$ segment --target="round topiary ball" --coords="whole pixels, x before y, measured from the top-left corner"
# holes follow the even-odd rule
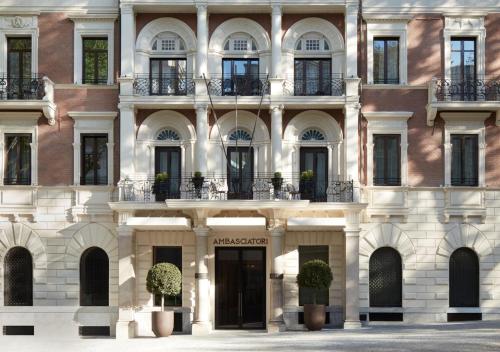
[[[300,287],[311,288],[319,290],[320,289],[328,289],[330,286],[333,279],[332,272],[328,264],[321,260],[312,260],[303,264],[297,276],[297,282]]]
[[[170,296],[174,296],[178,295],[181,291],[182,275],[179,269],[174,264],[168,263],[158,263],[151,268],[148,273],[147,278],[147,289],[150,293],[154,294],[158,294]]]

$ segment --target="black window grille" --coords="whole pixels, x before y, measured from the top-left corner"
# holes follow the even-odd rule
[[[33,262],[31,254],[25,247],[13,247],[7,253],[4,262],[4,306],[33,306]]]
[[[370,258],[369,265],[369,293],[370,307],[402,307],[402,267],[401,256],[395,249],[388,247],[382,247],[375,251]]]
[[[31,185],[31,146],[32,138],[31,134],[8,134],[5,134],[5,153],[6,157],[5,170],[4,184],[9,185]]]
[[[454,251],[450,258],[449,277],[449,307],[479,307],[479,262],[476,253],[471,249],[463,247]]]
[[[307,262],[313,260],[321,260],[328,264],[329,264],[329,245],[320,245],[318,246],[299,246],[298,250],[299,252],[299,269]],[[313,304],[313,289],[301,287],[299,287],[299,305],[302,306],[305,304]],[[316,293],[316,300],[317,304],[322,304],[329,305],[329,289],[325,289],[320,291]]]
[[[373,154],[374,168],[373,172],[374,176],[373,180],[373,184],[377,186],[397,186],[401,185],[401,181],[400,140],[400,135],[373,135],[374,143],[374,150]]]
[[[15,326],[12,325],[8,326],[3,326],[3,335],[34,335],[34,326]]]
[[[105,251],[97,247],[90,247],[82,255],[80,259],[80,306],[109,306],[109,260]]]
[[[82,185],[106,185],[108,182],[108,151],[107,146],[108,138],[107,134],[90,135],[86,134],[82,134],[81,137],[82,142],[81,151],[81,179],[80,181]]]
[[[454,186],[478,186],[478,135],[474,134],[463,134],[457,135],[451,135],[452,152],[451,175],[451,184]]]
[[[153,264],[162,263],[170,263],[176,265],[178,269],[182,272],[182,247],[172,246],[163,246],[159,247],[153,247]],[[164,306],[182,306],[182,292],[175,296],[164,296]],[[161,305],[161,295],[155,295],[154,300],[154,305],[159,306]]]

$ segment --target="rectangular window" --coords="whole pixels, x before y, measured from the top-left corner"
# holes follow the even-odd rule
[[[303,264],[311,260],[321,260],[328,264],[329,264],[329,245],[320,245],[318,246],[299,246],[298,250],[299,252],[299,268],[301,268]],[[313,304],[313,296],[314,290],[307,288],[299,288],[299,305],[302,306],[305,304]],[[316,304],[322,304],[329,305],[329,289],[326,289],[316,293]]]
[[[295,59],[294,64],[294,96],[304,96],[321,95],[326,96],[334,94],[335,95],[341,95],[340,87],[334,87],[333,85],[331,69],[331,59]]]
[[[170,263],[176,265],[182,274],[182,247],[166,246],[160,247],[153,247],[153,264],[162,263]],[[164,302],[165,306],[182,306],[182,291],[179,295],[175,296],[164,296]],[[161,306],[161,295],[155,295],[154,300],[154,306]]]
[[[83,38],[83,84],[107,84],[108,80],[108,42],[107,38]]]
[[[377,186],[401,186],[401,178],[400,171],[401,167],[400,152],[400,135],[373,135],[374,143],[374,173],[373,185]]]
[[[259,76],[259,59],[223,59],[222,64],[222,95],[236,95],[251,96],[260,95],[263,89]]]
[[[6,156],[4,184],[9,185],[31,185],[31,146],[32,138],[31,134],[5,134],[5,154]]]
[[[373,43],[373,75],[375,84],[399,84],[399,38],[374,38]]]
[[[108,136],[105,134],[93,135],[81,134],[81,179],[80,181],[81,185],[106,185],[108,182],[108,148],[107,150]]]
[[[451,38],[451,61],[450,65],[451,71],[451,85],[450,89],[452,100],[465,101],[472,101],[476,100],[476,92],[478,87],[475,81],[476,77],[476,42],[475,38]]]
[[[451,176],[451,182],[452,186],[478,186],[478,136],[473,134],[466,134],[464,135],[451,135],[452,153]]]
[[[38,98],[36,86],[33,86],[32,77],[32,65],[31,38],[11,37],[13,38],[7,38],[7,87],[0,87],[0,92],[6,88],[7,96],[8,99],[36,99]]]

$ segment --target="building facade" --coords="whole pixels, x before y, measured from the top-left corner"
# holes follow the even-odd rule
[[[434,322],[500,319],[500,58],[500,2],[485,0],[480,6],[467,0],[445,1],[364,0],[261,1],[107,0],[24,2],[5,0],[0,9],[0,158],[0,320],[4,334],[112,335],[121,338],[151,335],[151,312],[160,309],[157,298],[146,291],[146,273],[154,263],[166,261],[176,264],[183,274],[182,293],[166,300],[175,313],[175,330],[183,333],[205,334],[215,329],[303,330],[303,305],[311,301],[311,293],[297,287],[296,276],[303,262],[320,258],[331,265],[334,279],[330,289],[320,294],[329,327],[354,328],[377,321]]]

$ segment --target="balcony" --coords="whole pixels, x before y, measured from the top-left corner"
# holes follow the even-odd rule
[[[118,185],[118,202],[163,202],[169,199],[196,200],[259,200],[263,201],[276,200],[286,200],[290,201],[297,200],[308,200],[312,202],[329,202],[348,203],[353,202],[353,182],[336,180],[320,182],[314,179],[306,181],[300,179],[299,175],[294,175],[280,179],[275,179],[270,175],[257,175],[243,177],[233,176],[219,176],[215,175],[197,179],[191,177],[171,178],[161,183],[155,183],[153,179],[131,180],[121,181]]]
[[[54,83],[47,77],[42,75],[34,74],[27,76],[15,76],[5,73],[0,73],[0,110],[42,110],[44,115],[48,120],[49,125],[54,125],[57,107],[54,100]]]
[[[491,78],[486,77],[468,80],[462,80],[433,78],[429,84],[428,91],[427,121],[429,126],[432,126],[439,111],[480,111],[493,112],[500,111],[500,78]],[[497,113],[497,124],[500,124],[500,114]]]
[[[246,74],[242,75],[234,75],[212,76],[208,83],[208,88],[211,95],[216,96],[258,96],[270,94],[268,78],[268,75],[252,74]]]
[[[189,74],[167,75],[139,74],[136,74],[134,79],[133,90],[135,95],[144,96],[184,96],[193,95],[195,91],[195,86],[194,81]]]
[[[322,77],[307,77],[296,75],[291,77],[289,76],[283,81],[283,94],[286,96],[332,96],[339,97],[345,95],[345,82],[342,74],[334,74]]]

